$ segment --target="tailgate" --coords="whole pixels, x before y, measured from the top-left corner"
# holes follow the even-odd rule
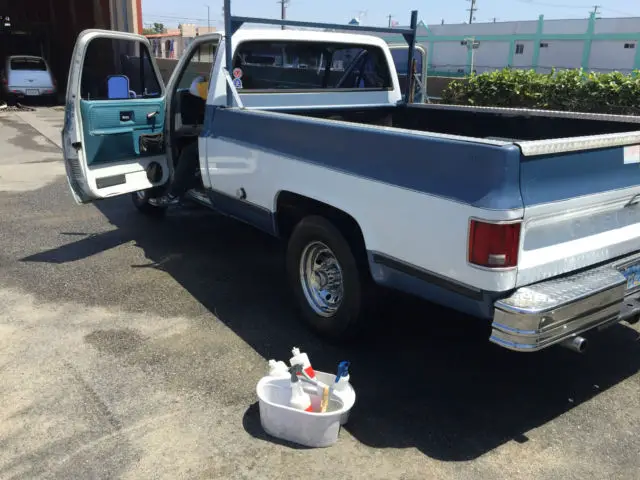
[[[522,156],[520,170],[521,192],[525,209],[521,234],[521,244],[518,263],[517,286],[524,285],[606,261],[640,249],[640,145],[621,146],[543,155]]]

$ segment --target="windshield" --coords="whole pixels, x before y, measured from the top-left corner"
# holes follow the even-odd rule
[[[10,64],[11,70],[19,70],[42,71],[46,71],[47,69],[45,62],[39,58],[12,58]]]

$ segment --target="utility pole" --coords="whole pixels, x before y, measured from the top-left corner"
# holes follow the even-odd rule
[[[387,16],[388,20],[388,27],[391,28],[392,26],[392,20],[393,16],[390,14]]]
[[[474,39],[476,38],[474,37],[468,37],[470,38],[465,38],[464,43],[467,49],[471,49],[471,56],[470,60],[471,62],[469,68],[470,72],[468,73],[473,74],[475,61],[475,49],[479,48],[480,43]]]
[[[286,20],[286,9],[289,3],[289,0],[278,0],[278,4],[279,2],[281,6],[281,18],[282,20]],[[283,26],[282,24],[281,29],[284,30],[285,28],[284,24]]]
[[[469,9],[467,9],[469,12],[469,24],[472,24],[474,17],[474,13],[478,10],[475,5],[477,0],[469,0],[471,3],[471,5]]]
[[[210,26],[210,6],[208,5],[206,5],[207,11],[207,32],[208,34],[211,33]]]

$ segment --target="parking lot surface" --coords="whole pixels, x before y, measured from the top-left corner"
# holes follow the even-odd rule
[[[367,341],[352,347],[329,346],[299,324],[284,278],[281,246],[276,241],[232,220],[198,209],[177,210],[158,222],[137,214],[127,197],[77,207],[67,190],[59,145],[62,111],[46,109],[0,115],[0,478],[123,479],[164,478],[286,479],[291,478],[444,479],[487,478],[586,479],[637,479],[640,467],[640,346],[637,329],[619,325],[597,336],[584,356],[557,348],[530,355],[510,353],[487,343],[487,326],[413,299],[391,294]],[[288,359],[293,345],[308,352],[317,370],[333,371],[339,360],[352,361],[351,378],[358,395],[352,415],[335,447],[308,450],[269,438],[261,429],[254,388],[269,358]]]

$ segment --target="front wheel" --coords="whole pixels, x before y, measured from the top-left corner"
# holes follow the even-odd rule
[[[149,199],[155,196],[155,189],[150,189],[148,190],[142,190],[134,192],[131,195],[132,201],[137,210],[146,215],[157,218],[164,216],[168,208],[153,205],[149,203]]]
[[[358,261],[358,254],[365,252],[354,251],[339,229],[323,217],[311,216],[303,219],[296,227],[289,240],[287,251],[287,273],[299,308],[307,324],[319,334],[331,340],[338,341],[351,340],[359,333],[370,305],[371,280],[368,271],[363,261]]]

